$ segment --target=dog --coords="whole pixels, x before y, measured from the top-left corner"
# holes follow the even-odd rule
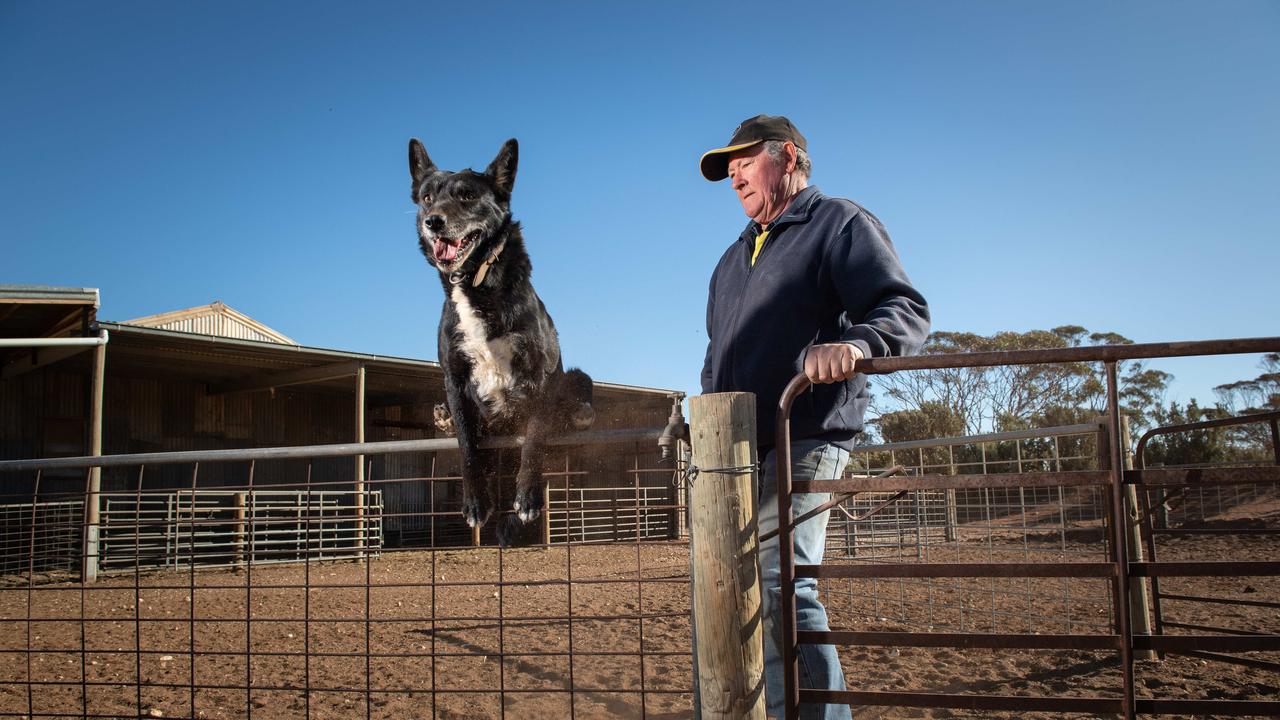
[[[436,426],[458,437],[462,460],[463,516],[473,529],[489,521],[503,496],[497,475],[498,450],[480,448],[483,439],[497,435],[522,435],[524,440],[510,501],[514,515],[505,512],[497,530],[500,544],[506,546],[545,509],[541,471],[547,440],[555,434],[588,428],[594,420],[592,381],[581,369],[563,370],[556,327],[530,282],[532,267],[518,222],[513,221],[510,206],[518,160],[518,143],[508,139],[483,174],[470,169],[453,172],[438,170],[417,137],[408,142],[412,201],[416,204],[419,247],[429,263],[438,271],[445,298],[438,330],[438,355],[445,377],[446,403],[433,409]]]

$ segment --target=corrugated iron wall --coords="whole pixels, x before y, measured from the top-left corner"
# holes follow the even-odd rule
[[[345,443],[355,441],[354,394],[320,390],[303,386],[281,388],[276,391],[209,395],[203,382],[111,375],[109,367],[105,391],[103,453],[114,454]],[[71,369],[60,371],[47,368],[0,384],[0,460],[51,456],[49,438],[53,433],[76,440],[59,455],[85,455],[88,374]],[[372,403],[367,412],[366,441],[377,441],[436,437],[431,424],[433,404],[444,397],[431,398],[432,388],[415,403],[394,404],[388,397]],[[635,481],[636,448],[601,446],[574,450],[575,487],[630,487]],[[596,396],[596,430],[663,426],[671,403],[661,396],[615,392]],[[400,515],[457,503],[457,483],[425,482],[388,483],[383,489],[387,531],[399,531]],[[369,456],[370,480],[443,477],[459,474],[457,452]],[[297,484],[307,481],[306,461],[262,461],[253,466],[254,486]],[[248,484],[249,463],[211,463],[199,468],[201,488]],[[141,488],[151,490],[189,487],[191,466],[157,465],[146,468]],[[353,482],[356,473],[352,459],[316,459],[311,465],[311,482]],[[131,491],[139,488],[137,468],[111,468],[103,471],[103,491]],[[84,490],[83,472],[42,479],[42,492],[75,493]],[[552,453],[547,470],[563,469],[563,453]],[[0,493],[30,491],[16,487],[0,487]],[[377,421],[388,421],[401,425],[393,428]]]
[[[88,374],[43,368],[8,380],[0,382],[0,458],[9,459],[85,455],[87,446],[87,402]],[[83,489],[83,473],[76,471],[56,471],[45,475],[44,490],[57,492],[74,487]],[[14,492],[14,488],[0,488],[0,493]]]

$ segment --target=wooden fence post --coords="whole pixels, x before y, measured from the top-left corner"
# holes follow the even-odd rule
[[[1126,530],[1129,561],[1134,562],[1143,562],[1144,556],[1140,527],[1142,506],[1138,502],[1137,487],[1126,483],[1125,488]],[[1152,626],[1150,612],[1150,591],[1148,582],[1141,578],[1133,578],[1130,585],[1130,609],[1132,620],[1132,630],[1135,635],[1152,635]],[[1121,415],[1121,433],[1123,469],[1130,470],[1134,469],[1131,435],[1128,415]],[[1135,650],[1134,657],[1138,659],[1153,660],[1157,658],[1155,650]]]
[[[747,393],[720,393],[690,398],[692,465],[701,470],[691,481],[690,497],[693,575],[693,613],[696,637],[697,693],[701,719],[765,719],[765,706],[757,530],[755,510],[755,471],[715,469],[753,468],[756,461],[755,395]]]

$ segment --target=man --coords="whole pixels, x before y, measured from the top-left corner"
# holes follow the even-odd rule
[[[709,343],[702,375],[702,392],[748,391],[757,394],[758,447],[764,470],[757,490],[759,533],[778,527],[774,443],[776,409],[785,384],[802,370],[815,385],[793,403],[791,443],[793,480],[840,478],[869,403],[865,376],[853,373],[859,358],[914,354],[922,346],[930,326],[926,301],[911,284],[879,219],[853,201],[825,196],[807,181],[811,167],[806,140],[786,117],[759,115],[740,124],[727,145],[703,154],[699,169],[710,182],[728,178],[751,222],[721,258],[711,278],[707,312]],[[774,538],[760,546],[765,637],[766,692],[769,715],[783,717],[778,540]],[[834,646],[800,645],[798,657],[802,687],[844,690],[843,674]],[[815,565],[823,559],[828,513],[823,513],[795,528],[795,562]],[[799,630],[828,630],[828,619],[813,578],[796,581],[796,609]],[[802,718],[850,718],[849,707],[801,705]],[[796,494],[792,508],[796,517],[829,499],[827,494]]]

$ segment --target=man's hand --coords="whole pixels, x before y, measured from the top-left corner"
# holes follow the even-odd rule
[[[831,343],[811,346],[806,353],[804,363],[804,371],[810,382],[826,384],[843,381],[855,375],[855,362],[863,357],[861,350],[855,345],[848,343]]]

